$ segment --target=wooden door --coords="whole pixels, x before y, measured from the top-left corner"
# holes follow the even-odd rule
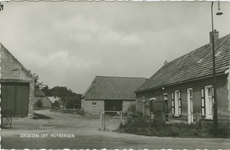
[[[11,109],[13,112],[13,117],[15,113],[14,109],[15,111],[15,104],[16,90],[15,85],[11,84],[7,84],[3,83],[1,85],[1,98],[2,96],[1,103],[1,109]]]
[[[14,118],[15,117],[28,116],[28,111],[29,93],[29,84],[23,83],[2,83],[1,93],[2,95],[2,109],[6,109],[8,108],[12,109]]]
[[[15,111],[15,116],[19,116],[17,117],[24,116],[28,116],[28,110],[29,94],[29,86],[25,84],[20,84],[16,86],[16,95],[15,106],[16,104]]]

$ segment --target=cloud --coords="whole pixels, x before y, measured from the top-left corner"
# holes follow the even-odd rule
[[[10,3],[5,3],[5,9],[1,13],[1,41],[5,47],[11,51],[13,55],[21,61],[24,66],[39,75],[40,79],[50,86],[64,85],[79,93],[83,93],[96,75],[129,76],[138,76],[149,77],[162,66],[165,60],[170,61],[209,42],[210,20],[210,2],[164,2],[112,3],[55,3],[44,2],[36,3]],[[220,6],[224,12],[224,15],[217,18],[215,15],[215,26],[220,32],[220,36],[230,33],[230,30],[226,23],[230,21],[229,12],[229,4]]]

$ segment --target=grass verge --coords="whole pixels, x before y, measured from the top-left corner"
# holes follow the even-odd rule
[[[145,117],[140,116],[133,118],[134,117],[129,117],[124,125],[120,125],[120,127],[117,132],[122,132],[140,135],[150,136],[169,137],[178,137],[199,138],[211,138],[215,137],[224,138],[230,138],[230,123],[228,123],[220,124],[217,133],[216,137],[213,129],[213,125],[211,124],[204,126],[201,127],[195,124],[187,125],[189,124],[180,123],[170,124],[166,124],[158,120],[152,120],[148,117]]]

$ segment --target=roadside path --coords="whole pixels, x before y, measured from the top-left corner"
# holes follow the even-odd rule
[[[27,148],[32,149],[39,149],[43,148],[48,149],[61,149],[65,148],[74,149],[74,148],[79,149],[103,149],[101,148],[113,149],[117,148],[122,149],[129,148],[138,149],[142,149],[146,148],[151,149],[195,149],[230,149],[230,139],[224,139],[216,138],[208,139],[186,138],[149,137],[145,136],[141,136],[129,134],[122,134],[113,132],[103,131],[98,130],[99,126],[99,119],[97,118],[80,116],[80,115],[67,114],[54,112],[50,112],[49,110],[43,110],[41,111],[36,111],[37,113],[52,117],[52,119],[35,119],[37,120],[26,118],[14,118],[13,123],[13,129],[5,129],[1,130],[2,142],[2,148],[9,149],[23,149]],[[56,137],[49,137],[53,134],[65,134],[72,135],[75,136],[70,138]],[[28,138],[22,137],[21,138],[22,134],[37,134],[41,137],[34,137]],[[45,135],[43,134],[48,134],[49,136],[42,138],[41,135]]]

